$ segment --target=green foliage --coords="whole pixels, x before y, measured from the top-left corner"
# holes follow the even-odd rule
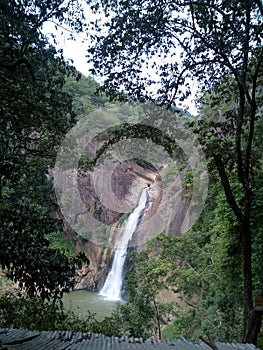
[[[148,255],[148,251],[144,251],[139,254],[134,251],[129,256],[129,265],[130,267],[126,286],[127,294],[127,302],[118,306],[113,314],[113,318],[119,322],[120,326],[120,330],[123,335],[148,338],[152,336],[161,338],[161,329],[162,325],[166,324],[166,319],[172,310],[172,306],[167,303],[162,303],[158,301],[157,294],[165,285],[161,278],[167,267],[159,260],[157,265],[156,260]]]
[[[84,150],[82,153],[81,157],[79,161],[78,167],[84,171],[87,171],[89,169],[89,165],[93,160],[93,158],[87,150]]]
[[[75,121],[105,102],[105,97],[92,94],[97,84],[90,79],[82,78],[78,84],[68,75],[77,74],[41,33],[42,23],[54,17],[59,24],[65,23],[80,31],[84,22],[83,14],[78,2],[71,0],[67,3],[54,1],[4,1],[0,4],[0,150],[0,263],[12,280],[18,282],[31,297],[3,296],[0,300],[3,327],[33,327],[41,329],[80,329],[112,335],[123,334],[148,337],[159,333],[170,317],[175,320],[163,331],[170,338],[183,334],[194,339],[208,331],[219,340],[241,341],[242,307],[245,323],[243,340],[256,342],[255,324],[251,324],[252,296],[263,293],[262,244],[262,129],[262,45],[261,41],[262,11],[258,1],[244,2],[237,1],[221,2],[208,1],[185,4],[165,3],[163,7],[159,2],[147,0],[135,3],[132,8],[124,2],[93,1],[91,5],[96,12],[101,5],[106,14],[103,31],[96,20],[92,26],[99,31],[93,36],[94,44],[89,50],[94,66],[94,74],[101,72],[104,76],[104,88],[114,97],[122,91],[136,100],[152,99],[152,78],[141,75],[145,67],[156,69],[159,79],[157,101],[170,106],[175,103],[178,92],[184,100],[190,90],[190,86],[180,87],[192,74],[199,79],[199,83],[206,92],[201,102],[202,108],[196,131],[211,163],[210,171],[215,164],[220,177],[214,175],[206,210],[190,232],[183,237],[157,236],[143,253],[131,255],[131,267],[127,285],[128,303],[119,306],[112,318],[98,324],[92,314],[85,320],[76,319],[75,315],[66,315],[58,304],[50,304],[46,299],[55,298],[72,286],[77,261],[62,254],[60,238],[50,243],[47,239],[54,232],[61,232],[61,222],[54,220],[51,185],[48,179],[57,147],[65,134]],[[135,108],[133,112],[124,105],[116,117],[117,106],[111,105],[111,113],[104,111],[92,122],[106,126],[122,121],[121,128],[108,129],[108,140],[93,159],[85,150],[79,164],[86,169],[92,169],[98,158],[112,145],[123,139],[141,138],[159,145],[171,156],[183,157],[170,134],[159,133],[158,123],[171,126],[171,121],[158,115],[156,127],[146,127],[140,119],[140,111]],[[158,302],[157,295],[165,287],[176,289],[187,306],[183,308]],[[184,185],[189,186],[191,198],[192,173],[185,171]],[[169,182],[176,169],[172,166],[166,170],[165,181]],[[217,184],[220,179],[223,185],[224,196]],[[130,120],[138,120],[135,125],[124,124]],[[102,238],[110,233],[100,231]],[[74,102],[71,95],[74,91],[76,97]],[[178,52],[182,59],[175,59]],[[94,213],[102,208],[94,207]]]
[[[153,101],[169,106],[182,102],[189,96],[192,87],[189,78],[193,77],[197,80],[200,91],[205,92],[206,102],[203,115],[198,118],[197,123],[201,126],[197,132],[209,158],[216,167],[228,204],[238,221],[240,241],[242,246],[244,330],[243,341],[256,343],[257,333],[261,323],[261,317],[256,323],[253,307],[253,296],[254,284],[252,262],[252,248],[255,234],[252,230],[252,211],[255,187],[253,172],[262,157],[262,141],[259,145],[258,125],[262,109],[262,20],[263,10],[261,2],[254,0],[247,2],[233,0],[225,2],[208,0],[193,2],[164,2],[144,0],[131,3],[124,1],[111,2],[100,0],[89,3],[94,12],[101,10],[105,15],[103,19],[91,22],[93,44],[88,51],[94,67],[92,71],[93,75],[102,74],[104,83],[103,89],[113,98],[127,96],[137,101]],[[232,181],[235,170],[237,181]],[[263,283],[261,283],[261,294],[263,294]],[[152,93],[154,86],[157,86],[155,93]],[[161,143],[169,154],[169,150]],[[186,196],[191,197],[190,191]]]
[[[117,227],[121,227],[126,219],[128,218],[131,212],[127,212],[123,214],[118,221],[117,226]]]
[[[76,250],[75,250],[73,242],[68,238],[67,238],[63,232],[64,231],[58,231],[51,233],[46,236],[47,240],[50,242],[49,245],[50,248],[55,250],[59,250],[64,254],[67,256],[72,258],[76,256]]]
[[[0,312],[1,316],[0,327],[3,328],[19,328],[35,330],[55,330],[59,324],[63,324],[65,320],[65,315],[62,310],[59,303],[48,302],[36,297],[30,298],[26,296],[12,294],[8,293],[0,296]]]
[[[42,298],[56,297],[61,292],[73,286],[73,277],[77,260],[72,260],[63,255],[58,249],[51,249],[46,236],[55,230],[60,229],[60,222],[56,220],[52,217],[52,208],[50,198],[50,184],[47,179],[42,167],[39,166],[36,161],[27,162],[23,167],[21,166],[9,177],[8,185],[9,191],[6,191],[7,185],[7,180],[5,183],[5,188],[3,200],[0,209],[0,217],[1,221],[0,236],[1,265],[3,269],[7,271],[7,276],[27,290],[29,294],[39,293]]]
[[[188,339],[197,339],[208,332],[216,339],[224,341],[240,341],[242,330],[242,282],[241,253],[236,218],[228,206],[224,195],[220,190],[218,178],[215,174],[211,178],[212,183],[210,187],[208,199],[203,213],[190,231],[181,237],[164,234],[158,235],[149,242],[146,250],[140,253],[132,253],[130,262],[131,266],[127,281],[127,303],[119,306],[114,316],[120,321],[122,334],[137,336],[140,334],[148,337],[155,336],[159,326],[161,325],[163,336],[172,340],[183,334]],[[158,295],[163,289],[176,292],[178,302],[168,305],[158,302]]]
[[[85,77],[82,75],[78,81],[72,77],[68,77],[66,81],[65,87],[64,87],[67,92],[74,96],[73,103],[73,109],[76,115],[78,120],[86,116],[91,112],[95,110],[96,108],[101,107],[108,101],[105,95],[96,92],[99,88],[99,84],[89,77]]]
[[[195,3],[173,3],[165,1],[161,6],[158,1],[135,1],[133,5],[120,1],[109,3],[104,0],[90,2],[95,13],[99,9],[105,13],[105,18],[91,23],[93,30],[91,38],[94,44],[88,49],[90,61],[94,64],[93,75],[101,74],[104,79],[104,88],[114,97],[119,97],[121,92],[138,100],[152,99],[173,104],[176,99],[180,103],[187,97],[192,86],[188,79],[190,75],[198,78],[198,82],[204,90],[214,86],[226,73],[240,67],[240,63],[246,54],[241,37],[252,40],[246,47],[256,63],[260,53],[260,34],[262,9],[255,0],[248,4],[235,1],[230,1],[224,4],[219,1],[215,2],[208,0]],[[157,93],[153,94],[148,88],[149,84],[154,87],[158,83]],[[248,16],[248,21],[244,21],[244,16]],[[249,38],[245,35],[249,30]]]
[[[188,307],[177,310],[174,324],[169,326],[167,331],[170,337],[175,337],[180,333],[192,338],[197,339],[200,335],[210,332],[216,339],[240,341],[242,324],[242,284],[241,253],[239,243],[239,234],[235,227],[236,223],[232,212],[228,207],[224,196],[218,190],[218,185],[214,184],[210,192],[207,205],[204,212],[192,230],[173,244],[173,259],[177,262],[178,266],[170,276],[170,283],[176,285],[178,291],[182,292]],[[169,249],[166,242],[164,253],[169,256]],[[231,215],[225,216],[227,210]],[[170,246],[173,243],[168,241]],[[192,318],[192,322],[188,321]]]
[[[263,277],[262,279],[263,271],[262,273],[263,265],[262,263],[263,259],[263,224],[262,226],[263,218],[263,187],[262,176],[263,166],[262,161],[256,170],[255,168],[254,177],[257,185],[253,194],[252,221],[253,238],[252,239],[252,269],[254,284],[254,296],[260,295],[262,293]]]
[[[245,89],[255,89],[252,94],[253,102],[243,97],[238,88],[239,84],[238,80],[229,75],[224,77],[219,85],[202,99],[201,117],[198,122],[197,129],[199,138],[210,161],[210,169],[217,168],[229,207],[219,207],[224,224],[228,226],[228,230],[234,230],[234,235],[229,239],[232,251],[237,250],[241,242],[243,274],[244,312],[244,322],[246,326],[244,330],[243,341],[256,343],[257,331],[260,327],[261,321],[260,316],[257,322],[253,321],[253,306],[254,296],[263,294],[262,243],[262,230],[257,225],[263,221],[260,215],[262,194],[260,190],[262,181],[258,176],[262,171],[262,162],[260,154],[262,154],[262,143],[258,144],[258,134],[262,129],[262,120],[260,116],[262,108],[262,91],[255,87],[262,85],[262,66],[259,62],[256,80],[251,79],[255,66],[252,59],[247,65],[246,71],[247,77]],[[243,100],[242,105],[237,109],[236,103],[237,99]],[[253,108],[253,104],[258,104],[258,108]],[[221,232],[220,224],[218,224],[219,232]]]
[[[101,156],[106,153],[109,148],[120,141],[125,140],[139,139],[143,140],[143,143],[150,141],[157,145],[161,146],[165,152],[172,157],[175,151],[180,149],[175,140],[168,134],[155,127],[151,126],[144,122],[140,123],[134,124],[124,123],[120,125],[109,127],[106,132],[104,132],[99,136],[104,138],[104,141],[107,140],[100,149],[98,149],[94,158],[90,160],[89,165],[86,161],[86,169],[92,170],[95,167],[96,163]],[[135,158],[131,160],[136,162],[140,165],[145,168],[152,168],[149,162]],[[140,147],[140,142],[136,140],[136,148]],[[173,118],[175,119],[176,115],[172,114]],[[125,147],[126,149],[128,144],[125,143]],[[156,155],[156,160],[158,159],[158,155]],[[133,154],[132,149],[131,150],[131,154]]]
[[[191,199],[192,197],[193,185],[194,183],[193,172],[191,168],[186,170],[183,176],[183,184],[187,190],[188,191],[185,195],[185,198]]]
[[[1,102],[0,113],[0,201],[0,263],[6,274],[10,278],[31,295],[39,295],[42,299],[57,298],[64,291],[73,286],[73,279],[78,260],[69,258],[58,249],[50,248],[47,235],[62,229],[61,222],[53,217],[55,209],[49,171],[54,162],[57,147],[75,120],[72,108],[72,97],[62,89],[67,76],[76,71],[64,61],[62,54],[49,44],[40,31],[43,22],[55,16],[58,22],[67,21],[69,25],[75,22],[75,29],[79,23],[78,16],[81,11],[76,8],[66,20],[68,13],[63,5],[53,1],[34,2],[2,1],[0,8],[0,98]],[[69,1],[69,12],[75,1]]]

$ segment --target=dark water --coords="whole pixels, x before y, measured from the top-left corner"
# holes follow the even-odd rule
[[[84,290],[76,291],[64,295],[63,300],[65,308],[70,309],[74,311],[81,316],[85,316],[88,315],[88,310],[92,313],[96,313],[96,319],[101,320],[107,316],[110,316],[112,311],[117,303],[116,301],[108,300],[104,297],[96,293],[92,293]]]

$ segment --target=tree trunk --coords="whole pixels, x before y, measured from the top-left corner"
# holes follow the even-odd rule
[[[243,343],[250,343],[255,345],[256,347],[258,337],[261,327],[263,312],[263,311],[260,311],[252,310],[248,318],[246,326],[246,331],[244,334],[243,339]]]
[[[243,294],[244,314],[244,321],[243,336],[242,343],[251,343],[257,346],[257,340],[259,332],[261,327],[262,317],[262,312],[256,311],[253,307],[253,299],[252,264],[252,246],[251,241],[250,222],[249,217],[244,218],[244,220],[241,225],[241,231],[242,249],[243,268],[244,290]]]
[[[248,319],[246,333],[244,333],[243,342],[246,343],[251,343],[255,345],[257,345],[257,340],[261,327],[263,316],[263,311],[258,311],[254,309],[250,314]],[[262,242],[261,251],[262,249],[261,258],[260,281],[260,287],[259,294],[263,296],[263,240]]]
[[[156,314],[157,327],[158,333],[158,337],[161,341],[162,337],[161,326],[161,319],[158,308],[156,301],[155,300],[153,301],[154,305]]]

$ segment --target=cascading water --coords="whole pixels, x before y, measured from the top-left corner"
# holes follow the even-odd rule
[[[112,267],[107,277],[103,287],[100,294],[104,296],[110,300],[121,300],[121,293],[123,281],[123,270],[127,252],[129,242],[132,238],[133,234],[135,231],[139,223],[139,221],[148,203],[148,191],[146,187],[142,191],[137,207],[134,210],[125,221],[125,225],[122,234],[114,249],[115,251]]]

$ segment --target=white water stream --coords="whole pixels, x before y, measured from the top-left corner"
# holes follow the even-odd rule
[[[142,192],[137,206],[125,221],[125,225],[121,236],[114,249],[115,251],[112,267],[105,281],[104,285],[99,294],[105,297],[110,300],[121,300],[121,293],[123,281],[123,270],[129,243],[138,225],[140,219],[147,205],[148,199],[148,193],[147,188],[143,188]]]

